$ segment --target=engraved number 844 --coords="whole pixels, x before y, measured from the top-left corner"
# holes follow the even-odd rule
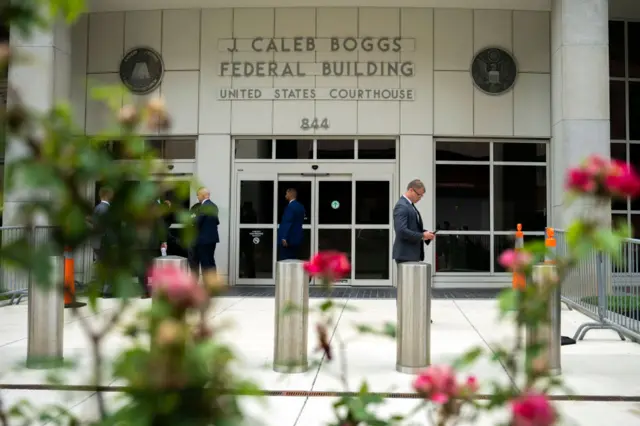
[[[303,130],[312,130],[325,129],[325,130],[330,128],[328,119],[326,118],[321,119],[316,118],[312,119],[306,118],[302,118],[300,128]]]

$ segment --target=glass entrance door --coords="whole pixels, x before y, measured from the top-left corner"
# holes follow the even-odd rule
[[[238,222],[236,250],[236,284],[275,284],[275,263],[280,257],[281,245],[277,238],[277,230],[288,202],[285,198],[286,190],[293,187],[297,192],[297,201],[304,206],[306,213],[303,225],[303,243],[298,252],[299,259],[307,259],[319,251],[334,250],[346,253],[352,265],[352,273],[338,284],[344,285],[391,286],[391,220],[393,175],[365,175],[361,173],[345,174],[277,174],[266,173],[257,175],[238,175]]]

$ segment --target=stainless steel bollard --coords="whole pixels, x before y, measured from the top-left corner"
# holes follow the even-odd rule
[[[552,293],[549,301],[547,322],[538,326],[536,330],[527,329],[527,340],[528,344],[534,344],[539,343],[546,346],[546,350],[538,355],[537,359],[533,360],[529,360],[526,362],[536,362],[548,370],[551,375],[561,375],[561,292],[560,285],[556,285]],[[532,271],[532,279],[534,285],[540,285],[557,280],[557,272],[555,264],[541,264],[539,265],[534,265]]]
[[[53,256],[49,258],[51,270],[48,283],[36,283],[32,277],[29,281],[28,298],[28,331],[27,368],[38,369],[54,368],[60,366],[63,360],[64,295],[63,291],[64,269],[64,257],[60,256]]]
[[[416,262],[406,262],[398,265],[397,316],[397,353],[396,370],[401,373],[414,374],[430,365],[431,291],[431,264]]]
[[[176,266],[182,270],[187,271],[189,270],[188,259],[184,257],[170,255],[172,256],[161,256],[154,259],[154,266]]]
[[[309,284],[308,277],[303,268],[304,262],[299,260],[283,260],[276,263],[275,322],[274,353],[273,370],[282,373],[299,373],[306,372],[309,367],[307,356],[308,332]],[[289,312],[284,311],[289,307],[291,308]]]

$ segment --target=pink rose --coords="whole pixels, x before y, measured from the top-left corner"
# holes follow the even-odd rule
[[[596,182],[593,175],[582,169],[571,169],[568,174],[567,185],[567,189],[572,191],[586,193],[593,193],[596,189]]]
[[[626,164],[618,161],[613,162],[608,174],[605,179],[605,186],[613,195],[621,197],[636,197],[640,192],[640,178],[633,169],[633,168]]]
[[[345,254],[335,251],[324,251],[318,253],[307,262],[305,262],[304,267],[307,273],[313,277],[318,277],[332,282],[348,275],[351,271],[351,267],[348,259]]]
[[[499,264],[509,271],[513,271],[517,272],[521,271],[531,264],[533,258],[531,254],[525,251],[519,251],[510,249],[503,252],[500,256],[498,260]]]
[[[449,366],[430,366],[416,377],[413,386],[417,392],[433,402],[440,404],[447,404],[451,399],[471,394],[476,392],[478,387],[475,377],[469,377],[464,385],[460,386],[457,381],[456,372]]]
[[[511,402],[512,420],[511,426],[549,426],[554,425],[557,419],[556,413],[554,409],[551,405],[546,395],[530,392]]]
[[[184,308],[200,307],[207,302],[208,296],[206,292],[197,282],[193,275],[174,266],[164,266],[160,267],[153,267],[150,273],[151,287],[154,294],[163,295],[173,305],[177,307]]]

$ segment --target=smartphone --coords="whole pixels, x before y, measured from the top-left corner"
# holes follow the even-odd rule
[[[435,230],[430,232],[435,235],[436,234],[440,231],[439,230]]]

